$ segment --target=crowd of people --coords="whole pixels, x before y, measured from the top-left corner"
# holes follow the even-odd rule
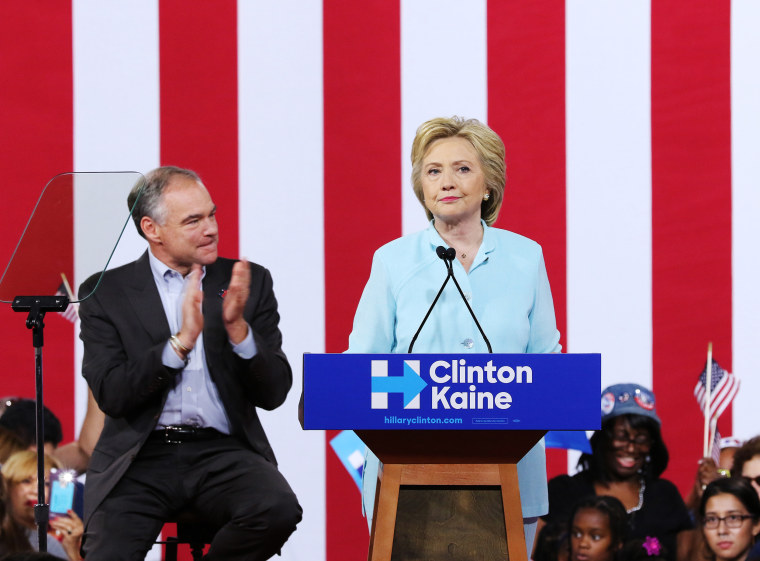
[[[661,476],[668,464],[668,450],[662,438],[653,392],[636,384],[618,384],[602,391],[602,426],[590,439],[592,453],[581,455],[577,474],[558,476],[549,481],[549,513],[541,518],[533,557],[534,561],[677,561],[697,559],[708,561],[760,561],[760,506],[760,436],[742,442],[730,437],[721,440],[721,458],[718,464],[708,457],[700,460],[692,490],[685,502],[673,484]],[[34,401],[16,399],[0,416],[0,559],[34,559],[20,556],[37,549],[37,533],[33,507],[37,500],[37,458],[34,436]],[[80,500],[77,508],[51,518],[47,540],[48,556],[37,559],[55,558],[79,561],[83,529]],[[44,465],[48,494],[50,473],[65,467],[58,456],[67,456],[66,447],[57,447],[63,436],[58,419],[47,407],[44,415],[46,434]]]
[[[38,460],[36,440],[36,405],[33,400],[13,398],[3,401],[0,413],[0,498],[0,560],[53,558],[79,561],[81,541],[84,529],[82,521],[81,483],[73,481],[75,470],[67,471],[64,464],[56,455],[64,450],[57,448],[63,437],[61,423],[51,410],[45,406],[43,412],[44,456],[43,461],[45,504],[50,502],[51,477],[52,473],[71,473],[70,483],[77,490],[72,495],[72,505],[65,512],[50,514],[46,539],[47,557],[32,557],[28,556],[39,547],[38,529],[35,514],[35,505],[39,503],[38,490]]]
[[[601,401],[602,427],[591,436],[592,453],[581,455],[577,474],[557,476],[549,481],[549,513],[542,518],[533,561],[627,561],[638,559],[673,561],[693,560],[744,561],[760,560],[760,545],[754,546],[760,530],[760,436],[743,443],[733,438],[722,439],[720,464],[709,458],[702,458],[696,471],[694,487],[685,502],[673,483],[661,477],[668,464],[668,451],[662,435],[653,392],[636,384],[618,384],[603,390]]]

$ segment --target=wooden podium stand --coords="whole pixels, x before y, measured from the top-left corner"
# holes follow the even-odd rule
[[[496,486],[500,490],[508,556],[510,561],[527,561],[516,463],[539,441],[546,431],[406,431],[356,430],[357,434],[383,463],[380,473],[374,511],[368,561],[389,561],[392,556],[400,487],[405,485],[444,486]]]
[[[441,559],[508,559],[512,561],[529,561],[526,551],[516,463],[550,430],[597,430],[600,424],[599,401],[601,358],[598,354],[577,355],[545,354],[418,354],[414,355],[304,354],[304,429],[352,429],[381,461],[371,534],[368,561],[437,561]],[[440,510],[424,509],[429,504],[442,504],[448,508],[437,488],[471,497],[464,515],[441,522]],[[409,535],[406,524],[423,520],[419,535],[399,545],[399,534]],[[499,542],[496,547],[479,549],[477,540]],[[405,499],[411,491],[423,508]],[[448,535],[467,536],[465,546]],[[438,493],[432,501],[424,500]]]

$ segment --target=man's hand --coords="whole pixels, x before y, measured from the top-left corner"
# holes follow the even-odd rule
[[[243,317],[244,308],[249,296],[250,278],[250,265],[248,261],[244,259],[235,263],[233,267],[231,278],[226,295],[224,299],[222,312],[224,325],[227,331],[229,339],[232,343],[236,345],[242,342],[246,337],[248,333],[248,327]]]
[[[187,278],[185,293],[182,305],[182,324],[179,332],[177,336],[183,346],[188,349],[192,349],[195,345],[198,337],[203,330],[204,320],[202,312],[202,307],[203,293],[200,286],[200,278],[202,270],[200,265],[194,264]],[[186,355],[180,358],[186,358]]]

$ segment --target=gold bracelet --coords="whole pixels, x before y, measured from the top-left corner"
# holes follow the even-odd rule
[[[170,343],[176,350],[180,350],[185,354],[189,354],[192,349],[185,347],[177,336],[178,335],[171,335],[170,339]]]

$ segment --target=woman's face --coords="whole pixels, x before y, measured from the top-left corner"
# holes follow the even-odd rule
[[[11,505],[11,512],[13,517],[16,521],[24,526],[32,528],[36,526],[34,518],[34,505],[37,504],[37,484],[38,480],[35,474],[30,476],[9,486],[9,494]],[[49,482],[46,477],[46,502],[49,502]]]
[[[570,535],[571,561],[610,561],[614,559],[612,537],[609,525],[609,519],[607,515],[593,508],[584,508],[577,511],[573,519]]]
[[[606,460],[606,464],[612,475],[618,479],[628,479],[632,477],[637,477],[643,468],[647,457],[651,449],[652,439],[648,429],[633,429],[624,417],[616,417],[613,422],[610,446]]]
[[[741,475],[751,479],[752,486],[760,497],[760,485],[756,479],[756,478],[760,477],[760,455],[756,455],[744,463]]]
[[[459,137],[451,137],[434,141],[422,161],[421,180],[425,204],[436,220],[453,223],[471,220],[477,222],[481,216],[481,204],[486,193],[485,178],[478,154],[467,139]]]
[[[760,532],[760,521],[749,518],[747,510],[738,498],[732,494],[722,493],[709,498],[705,506],[705,512],[703,520],[703,533],[709,547],[716,556],[717,561],[727,561],[743,558],[752,546],[754,537]],[[708,525],[715,524],[717,518],[717,527],[709,529]]]

